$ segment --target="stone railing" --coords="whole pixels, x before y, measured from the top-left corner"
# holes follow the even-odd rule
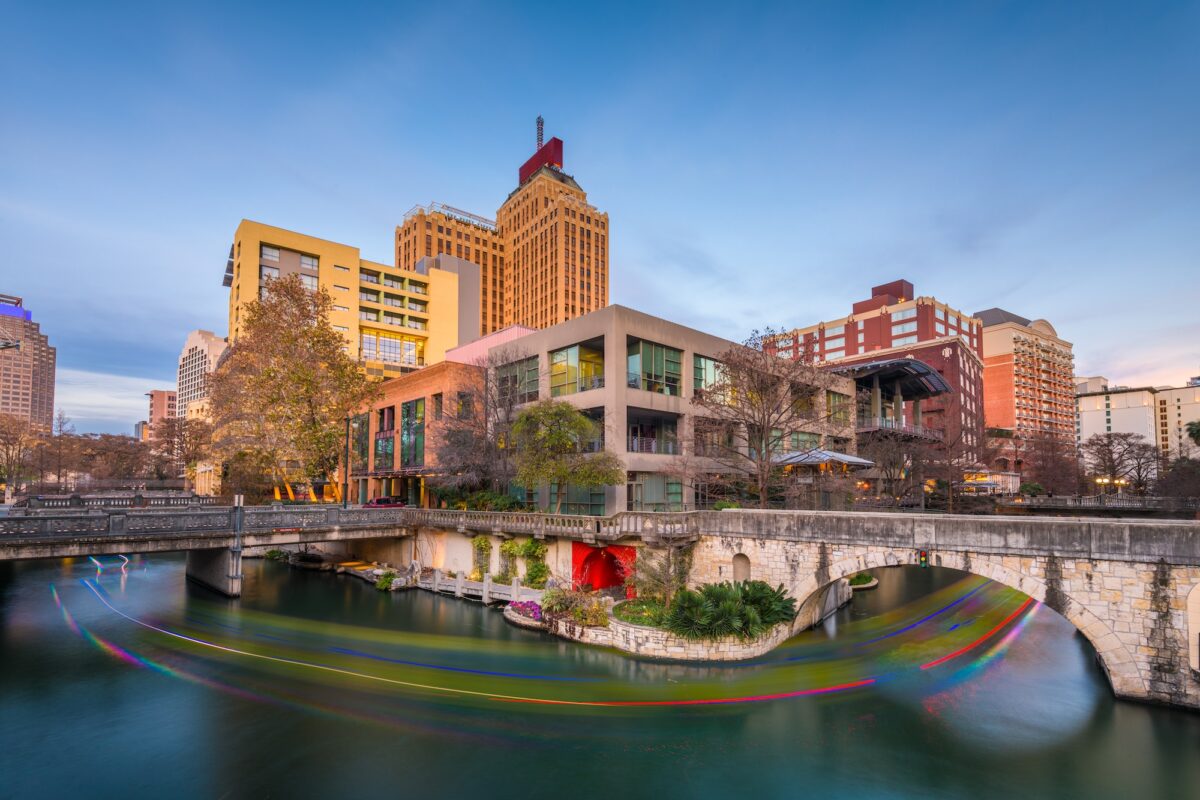
[[[1200,498],[1184,498],[1131,495],[1071,495],[1069,496],[1037,496],[1016,498],[1000,502],[1002,506],[1015,508],[1024,507],[1098,509],[1103,508],[1145,510],[1166,510],[1170,511],[1191,510],[1200,510]]]
[[[131,492],[118,495],[63,495],[30,497],[26,505],[31,510],[46,509],[88,509],[93,508],[106,509],[185,508],[197,506],[214,506],[218,498],[198,495],[175,495],[149,496]]]

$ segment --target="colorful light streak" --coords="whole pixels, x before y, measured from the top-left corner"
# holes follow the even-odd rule
[[[1029,597],[1016,610],[985,634],[974,641],[948,654],[920,666],[921,671],[930,669],[960,656],[979,646],[996,634],[1035,602],[1033,598]]]

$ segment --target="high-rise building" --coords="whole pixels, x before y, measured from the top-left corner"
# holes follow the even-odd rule
[[[519,325],[541,329],[604,307],[608,304],[609,216],[588,202],[586,193],[574,178],[563,170],[563,141],[556,137],[542,144],[540,117],[537,152],[518,169],[518,185],[500,206],[495,221],[441,204],[413,207],[396,230],[396,265],[408,270],[421,258],[447,253],[480,266],[480,335],[484,335],[508,326]]]
[[[185,341],[178,363],[176,412],[181,417],[187,417],[189,404],[204,400],[208,395],[208,378],[228,346],[226,340],[207,330],[191,331]]]
[[[148,418],[146,423],[147,439],[152,440],[156,438],[156,425],[164,419],[176,417],[177,395],[175,391],[165,390],[153,390],[145,394],[149,399],[149,409]]]
[[[850,315],[780,334],[769,343],[778,356],[806,360],[835,369],[854,364],[868,364],[896,359],[916,359],[932,367],[950,387],[950,391],[928,399],[921,406],[919,423],[912,402],[903,401],[902,418],[890,420],[889,424],[938,430],[941,441],[961,449],[967,458],[982,459],[984,439],[982,322],[932,297],[916,297],[912,283],[899,280],[872,288],[871,298],[854,303]],[[882,420],[862,419],[859,427],[882,424]]]
[[[24,307],[22,298],[0,294],[0,414],[9,414],[29,420],[32,425],[48,431],[53,425],[56,361],[56,349],[48,344],[48,337],[41,332],[39,324],[33,321],[31,312]]]
[[[985,425],[991,429],[1003,429],[1022,439],[1050,437],[1070,441],[1074,434],[1075,409],[1072,344],[1058,336],[1052,325],[1045,320],[1030,320],[999,308],[990,308],[974,315],[983,322],[984,402]]]
[[[345,336],[349,356],[360,361],[369,376],[393,377],[441,360],[446,349],[465,343],[463,331],[479,331],[478,310],[478,266],[452,256],[419,260],[408,270],[360,259],[358,248],[243,219],[235,234],[223,283],[230,288],[229,341],[233,344],[243,330],[245,305],[263,295],[270,280],[294,273],[311,289],[324,288],[332,295],[331,325]]]
[[[1157,447],[1165,462],[1180,457],[1194,457],[1200,449],[1188,436],[1187,423],[1200,420],[1200,382],[1180,387],[1139,387],[1109,386],[1107,379],[1100,377],[1076,378],[1076,442],[1080,446],[1095,434],[1128,433],[1141,435],[1150,444]]]

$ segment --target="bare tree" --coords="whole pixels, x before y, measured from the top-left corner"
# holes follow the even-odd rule
[[[1100,478],[1133,480],[1135,469],[1141,476],[1148,453],[1144,448],[1152,447],[1141,434],[1123,432],[1113,433],[1095,434],[1082,444],[1082,451],[1087,468],[1092,475]]]
[[[697,389],[691,401],[694,407],[693,457],[707,460],[707,471],[692,480],[705,479],[746,497],[763,509],[794,490],[794,480],[777,465],[778,454],[818,449],[821,434],[853,439],[855,397],[833,389],[846,379],[815,367],[808,358],[786,359],[774,355],[774,343],[781,334],[770,328],[755,332],[741,345],[732,347],[717,357],[719,365],[710,384]],[[703,470],[704,462],[695,466]]]

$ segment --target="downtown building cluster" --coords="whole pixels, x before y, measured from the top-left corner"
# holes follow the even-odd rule
[[[223,281],[229,289],[228,336],[192,331],[179,357],[177,393],[150,391],[149,419],[207,416],[207,379],[244,328],[246,306],[269,291],[270,282],[288,274],[332,297],[331,323],[367,376],[383,380],[381,399],[354,420],[351,447],[350,499],[360,502],[385,495],[423,506],[433,502],[425,480],[438,472],[436,444],[481,382],[506,381],[526,403],[550,397],[572,403],[599,423],[605,439],[597,444],[619,454],[629,474],[627,485],[594,491],[573,488],[562,504],[573,512],[597,514],[622,510],[688,508],[706,502],[704,487],[681,480],[669,463],[685,455],[696,436],[691,398],[733,342],[609,303],[610,217],[590,203],[581,185],[563,169],[563,141],[542,142],[539,124],[538,150],[518,169],[517,182],[492,219],[437,202],[412,207],[394,228],[393,263],[370,262],[353,246],[255,221],[241,220],[230,246]],[[995,307],[970,314],[901,280],[874,287],[847,314],[774,335],[764,345],[779,358],[806,361],[838,382],[822,390],[823,403],[854,409],[841,423],[783,433],[787,446],[853,455],[865,435],[888,433],[954,450],[966,490],[1014,493],[1021,479],[1020,446],[1005,452],[1005,441],[1065,443],[1074,452],[1095,427],[1096,385],[1075,387],[1072,347],[1049,323]],[[1146,410],[1145,434],[1166,453],[1188,454],[1181,425],[1200,415],[1200,389],[1164,394],[1162,389],[1106,390],[1105,409],[1131,404]],[[218,491],[215,465],[200,465],[195,483],[206,493]],[[558,504],[545,488],[523,499],[541,506]],[[140,433],[152,438],[154,425],[143,423]]]

